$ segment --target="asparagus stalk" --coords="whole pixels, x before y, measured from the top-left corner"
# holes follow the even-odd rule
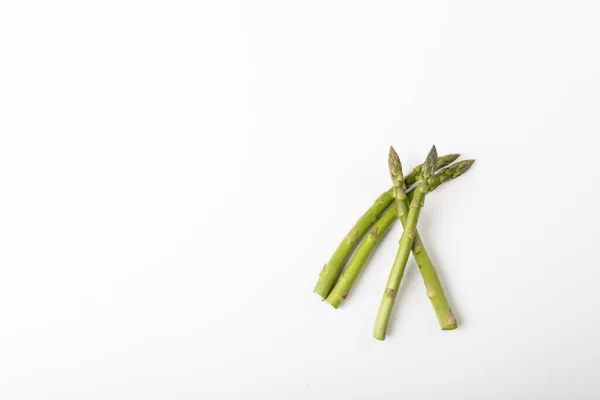
[[[425,195],[426,195],[431,178],[436,168],[437,158],[437,152],[435,146],[433,146],[427,157],[420,174],[417,187],[409,208],[395,261],[394,262],[379,309],[376,320],[373,333],[375,338],[379,340],[384,340],[386,335],[387,328],[397,293],[416,234],[416,227],[420,212],[424,204]],[[394,192],[398,204],[407,199],[407,196],[399,158],[394,158],[390,151],[390,172],[394,185]],[[402,207],[397,207],[400,218],[403,214]]]
[[[371,228],[359,246],[326,300],[331,305],[336,309],[346,299],[356,280],[365,265],[371,254],[398,217],[398,208],[392,204]],[[445,299],[440,283],[432,263],[417,234],[413,248],[413,253],[426,283],[426,287],[432,288],[427,292],[439,294],[439,299]],[[433,191],[445,181],[457,178],[468,170],[474,162],[474,160],[461,161],[441,170],[433,177],[429,187],[429,192]],[[441,324],[442,319],[447,321],[447,317],[433,304]],[[408,202],[414,198],[414,189],[407,192]],[[431,298],[432,304],[435,299]],[[445,322],[442,329],[447,325]],[[421,248],[418,252],[414,250]],[[437,302],[438,297],[434,296]],[[445,307],[439,307],[440,310]]]
[[[451,310],[434,266],[426,250],[418,232],[416,231],[413,243],[412,251],[424,281],[427,295],[431,302],[442,330],[451,330],[457,328],[457,321]],[[407,225],[407,216],[409,212],[409,203],[406,198],[396,195],[396,208],[403,227]],[[394,149],[390,146],[390,170],[398,175],[402,176],[400,159]],[[473,162],[466,164],[468,169]],[[400,184],[404,184],[398,180]],[[451,175],[454,176],[454,171]],[[403,187],[404,191],[407,188]],[[448,173],[446,177],[450,176]]]
[[[391,189],[382,194],[366,212],[360,218],[348,233],[333,254],[330,259],[323,267],[320,273],[318,281],[313,291],[325,299],[331,290],[348,256],[351,252],[364,233],[377,220],[379,216],[389,205],[394,199]]]
[[[313,291],[318,294],[325,300],[329,294],[339,275],[346,260],[358,242],[363,236],[366,231],[377,221],[380,216],[394,200],[393,188],[391,188],[380,195],[370,208],[364,213],[340,243],[328,262],[323,267],[320,273],[318,281]],[[408,188],[416,182],[421,171],[422,164],[413,169],[411,173],[406,176],[405,181]],[[460,154],[450,154],[438,158],[438,168],[442,168],[450,164],[458,158]]]

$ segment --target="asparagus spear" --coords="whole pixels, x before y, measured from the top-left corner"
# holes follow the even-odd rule
[[[313,291],[325,299],[331,290],[348,256],[366,230],[371,226],[394,199],[391,189],[382,194],[367,211],[360,218],[348,233],[333,254],[330,259],[323,267],[320,273],[318,281]]]
[[[457,322],[448,303],[441,284],[434,266],[426,251],[423,243],[418,232],[416,230],[412,248],[412,251],[424,281],[427,295],[429,298],[436,313],[440,327],[444,330],[451,330],[457,328]],[[397,212],[403,226],[407,226],[407,214],[410,213],[408,200],[400,195],[395,195]],[[391,173],[401,177],[402,175],[400,159],[394,149],[390,147],[389,160]],[[404,183],[400,179],[396,179],[398,185],[402,185],[405,191]],[[471,162],[468,167],[473,164]]]
[[[320,273],[318,281],[313,291],[318,294],[324,299],[328,296],[338,277],[347,258],[367,230],[376,222],[379,217],[394,200],[393,188],[391,188],[380,195],[370,208],[361,216],[339,245],[329,260],[323,267]],[[450,164],[458,158],[460,154],[450,154],[438,158],[438,168],[442,168]],[[422,165],[418,165],[411,173],[406,176],[405,181],[408,188],[416,182],[421,170]]]
[[[437,158],[437,152],[435,146],[433,146],[427,157],[420,174],[415,194],[410,204],[409,211],[404,225],[404,229],[399,243],[399,247],[386,287],[377,316],[373,333],[375,338],[379,340],[384,340],[386,335],[386,331],[397,293],[416,234],[416,228],[421,208],[423,207],[425,198],[431,178],[436,168]],[[398,158],[394,158],[390,151],[390,172],[394,185],[394,190],[395,196],[399,203],[407,198],[404,181],[402,174],[400,162]],[[403,214],[402,207],[397,207],[400,218]]]
[[[348,295],[369,257],[394,222],[398,217],[398,208],[393,204],[371,228],[359,246],[332,290],[325,300],[337,309]],[[427,293],[435,292],[438,297],[433,296],[431,301],[445,298],[433,265],[417,234],[413,248],[413,254],[417,253],[415,258],[426,283],[426,287],[432,288]],[[429,192],[434,190],[445,181],[457,178],[468,170],[475,160],[466,160],[458,162],[440,170],[433,178],[429,186]],[[444,307],[437,308],[435,304],[433,305],[441,325],[442,320],[447,321],[447,314],[443,314]],[[415,189],[407,191],[408,203],[413,199]],[[414,250],[421,248],[418,252]],[[421,243],[421,247],[416,243]],[[447,326],[447,322],[442,327]]]

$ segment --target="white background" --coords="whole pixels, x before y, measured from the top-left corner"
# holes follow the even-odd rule
[[[0,8],[0,399],[462,399],[599,398],[600,345],[598,240],[600,235],[598,139],[600,132],[600,3],[593,1],[519,1],[355,2],[343,1],[47,2],[5,1]],[[395,225],[367,267],[344,306],[336,311],[311,292],[319,271],[351,225],[389,183],[387,149],[393,143],[407,168],[421,162],[434,142],[441,153],[459,152],[478,161],[470,172],[429,196],[419,226],[448,292],[460,325],[457,331],[441,332],[411,259],[386,342],[371,338],[373,322],[401,231]]]

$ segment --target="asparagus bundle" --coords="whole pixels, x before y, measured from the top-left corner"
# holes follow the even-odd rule
[[[434,190],[445,181],[454,179],[463,174],[472,166],[475,160],[466,160],[452,164],[460,155],[452,154],[438,158],[434,145],[425,162],[414,169],[411,173],[404,177],[400,160],[394,149],[390,147],[388,159],[389,172],[393,184],[392,188],[382,194],[357,222],[337,248],[330,260],[323,268],[314,291],[336,308],[342,303],[349,293],[369,257],[395,220],[399,218],[404,228],[397,253],[375,323],[374,336],[384,341],[390,316],[410,252],[412,252],[424,281],[427,295],[431,302],[441,328],[445,330],[456,329],[457,322],[449,305],[433,263],[431,261],[416,227],[426,193]],[[360,245],[339,278],[338,277],[349,255],[360,241]],[[416,188],[410,187],[418,180]],[[436,168],[440,170],[434,175]]]
[[[329,304],[336,308],[346,299],[358,276],[372,253],[392,225],[398,219],[398,207],[393,205],[388,208],[371,228],[360,244],[341,275],[339,279],[326,299]],[[414,241],[421,243],[413,245],[413,253],[428,288],[430,293],[434,292],[445,298],[434,267],[418,235]],[[429,187],[430,193],[446,181],[457,178],[468,170],[474,162],[474,160],[461,161],[441,170],[433,177]],[[437,311],[439,307],[435,303],[434,306],[443,330],[446,323],[442,324],[444,317],[443,313]],[[407,191],[408,203],[413,199],[414,189]],[[430,297],[432,303],[438,299],[436,295]]]
[[[318,294],[324,299],[326,299],[333,287],[347,258],[367,230],[377,221],[379,216],[383,213],[394,200],[393,189],[392,187],[379,196],[372,206],[365,212],[350,230],[333,254],[330,259],[322,268],[318,281],[313,291]],[[460,154],[450,154],[438,158],[438,168],[442,168],[450,164],[458,158]],[[416,182],[423,165],[418,165],[405,179],[407,187],[411,186]]]

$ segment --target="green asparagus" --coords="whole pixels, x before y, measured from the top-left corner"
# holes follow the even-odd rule
[[[348,263],[339,279],[326,299],[326,301],[336,308],[341,304],[348,295],[361,271],[372,253],[383,237],[398,217],[397,207],[393,204],[371,228]],[[429,192],[433,191],[443,183],[448,180],[454,179],[466,172],[473,165],[474,160],[464,160],[451,165],[450,167],[444,168],[434,175],[429,186]],[[436,293],[442,293],[441,286],[433,282],[439,280],[427,253],[423,247],[415,257],[424,277],[427,275],[433,275],[429,279],[431,282],[428,286],[434,289],[440,287]],[[414,193],[414,189],[407,192],[408,202],[412,200]],[[415,243],[413,246],[413,255],[418,247]],[[421,241],[417,235],[414,242]],[[438,313],[438,318],[443,313]]]
[[[426,251],[417,229],[413,242],[412,251],[424,281],[427,295],[429,298],[436,313],[440,327],[444,330],[451,330],[457,328],[457,322],[448,303],[438,276],[434,266]],[[407,214],[410,212],[409,207],[409,203],[405,197],[395,195],[397,212],[403,226],[407,226]],[[398,172],[401,177],[401,164],[398,156],[392,146],[390,149],[390,169],[394,168],[395,172]],[[402,185],[405,184],[398,179],[395,179]],[[452,175],[448,174],[447,177],[455,175],[452,172]],[[469,163],[467,168],[473,164]],[[404,186],[402,190],[407,190]]]
[[[390,204],[394,201],[393,188],[391,188],[379,196],[379,197],[369,209],[365,212],[348,233],[339,245],[329,260],[323,267],[320,273],[318,281],[313,291],[318,294],[324,299],[329,295],[340,273],[345,262],[350,254],[364,234],[378,219]],[[442,168],[450,164],[458,158],[460,154],[450,154],[439,157],[437,168]],[[421,171],[422,165],[418,165],[411,173],[406,176],[405,181],[408,188],[416,182]]]
[[[404,226],[404,230],[401,237],[398,250],[386,287],[377,316],[373,334],[376,339],[381,340],[385,339],[388,323],[406,265],[416,234],[416,228],[420,212],[422,208],[431,178],[436,169],[437,155],[435,146],[433,146],[421,170],[415,194],[411,202]],[[396,153],[391,148],[389,162],[390,172],[394,185],[394,194],[398,204],[407,198],[406,191],[399,158],[392,155]],[[399,217],[405,215],[402,208],[397,206]]]

